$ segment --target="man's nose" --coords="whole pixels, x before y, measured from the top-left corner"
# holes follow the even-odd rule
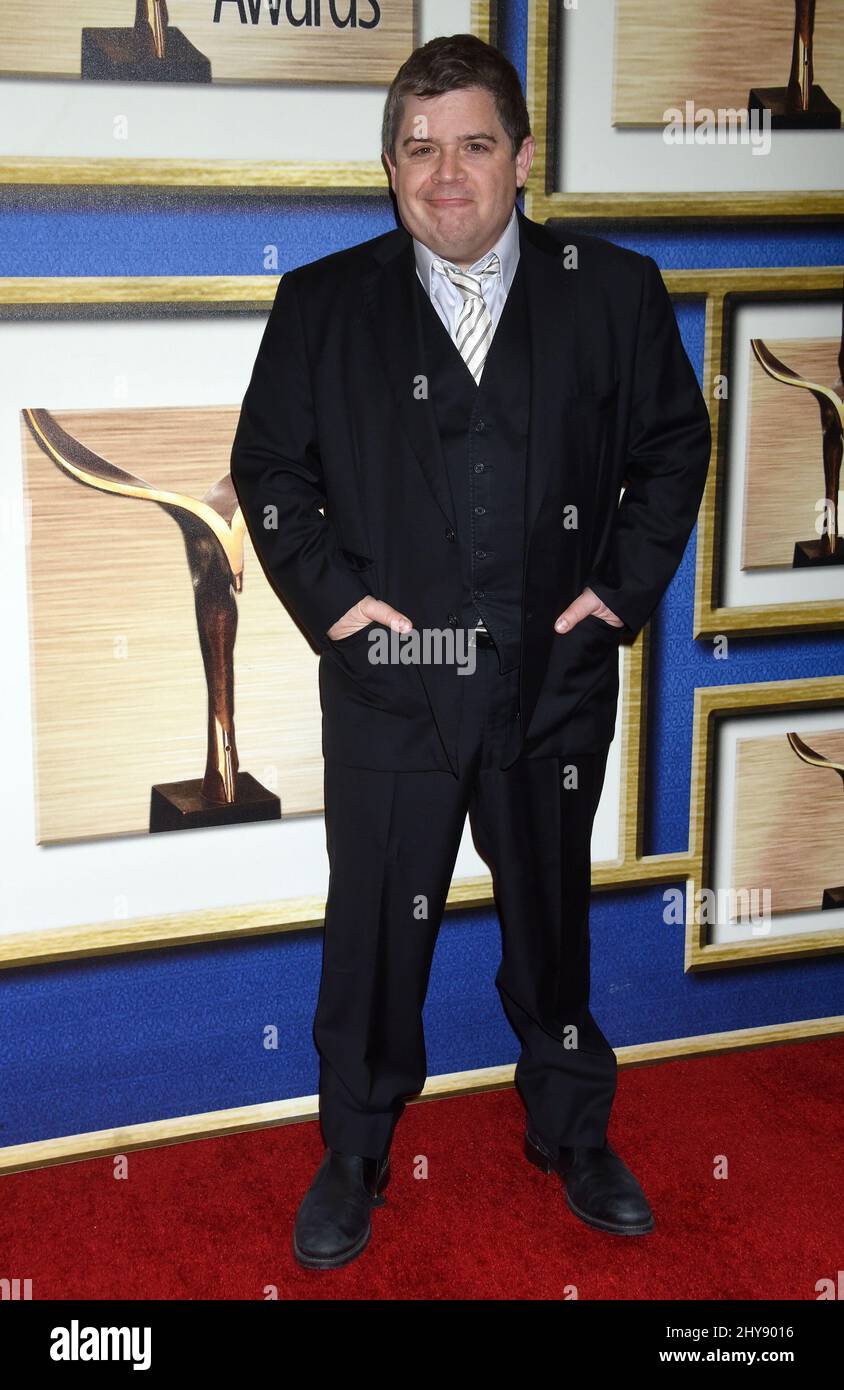
[[[456,151],[442,151],[434,172],[434,176],[437,180],[450,182],[456,179],[464,177],[460,163],[459,156]]]

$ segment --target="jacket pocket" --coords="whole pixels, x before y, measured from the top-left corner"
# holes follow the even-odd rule
[[[330,639],[335,648],[347,648],[361,644],[365,641],[374,624],[374,620],[370,620],[364,627],[342,638]]]
[[[612,625],[602,618],[595,614],[588,614],[580,622],[590,624],[591,628],[597,631],[603,630],[615,640],[621,637],[626,628],[623,625],[619,626]]]

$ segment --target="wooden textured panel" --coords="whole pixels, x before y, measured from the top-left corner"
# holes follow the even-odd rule
[[[786,85],[790,69],[794,13],[794,0],[697,0],[674,0],[669,7],[661,0],[617,0],[613,112],[613,124],[662,125],[664,110],[693,101],[696,107],[744,109],[751,87]],[[814,80],[839,107],[844,107],[844,27],[840,0],[819,0],[815,13]]]
[[[21,421],[26,492],[31,501],[30,602],[39,843],[147,831],[151,785],[202,776],[205,764],[207,703],[191,581],[181,532],[175,521],[156,503],[102,492],[71,479],[44,454]],[[268,584],[247,535],[235,654],[235,728],[241,768],[281,797],[283,815],[321,811],[323,790],[317,658]],[[239,407],[55,411],[57,422],[96,453],[158,487],[198,497],[227,472]]]
[[[825,497],[822,438],[819,405],[808,390],[787,386],[771,378],[756,360],[748,343],[741,346],[751,357],[751,371],[741,568],[792,566],[795,541],[817,539],[817,503]],[[838,377],[837,356],[841,342],[833,339],[762,339],[773,354],[803,377],[830,387]]]
[[[177,29],[211,62],[212,81],[251,83],[285,81],[320,83],[388,84],[413,48],[414,0],[334,0],[333,10],[341,20],[352,13],[359,20],[355,26],[340,27],[331,20],[331,0],[280,0],[272,8],[267,0],[221,0],[219,22],[214,23],[215,0],[168,0],[170,27]],[[135,10],[134,0],[87,0],[83,6],[71,0],[54,0],[48,7],[33,6],[30,0],[5,0],[0,9],[0,73],[80,77],[81,28],[132,27]],[[288,20],[288,12],[295,17],[320,15],[320,22],[297,27]],[[376,28],[360,27],[376,15],[380,16]]]
[[[807,765],[792,749],[784,734],[738,740],[736,750],[736,784],[733,873],[730,887],[737,889],[770,889],[772,914],[819,909],[824,889],[844,884],[844,787],[841,776],[834,771]],[[844,730],[812,732],[801,723],[796,729],[811,748],[827,757],[844,763]]]

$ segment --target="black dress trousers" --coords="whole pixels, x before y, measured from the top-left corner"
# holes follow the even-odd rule
[[[320,1059],[320,1120],[325,1144],[339,1152],[384,1157],[407,1099],[421,1091],[428,1071],[422,1017],[432,957],[467,813],[476,848],[490,868],[502,934],[502,955],[495,981],[506,1015],[521,1044],[515,1081],[536,1131],[547,1145],[602,1145],[616,1088],[617,1058],[589,1011],[590,834],[603,783],[608,749],[561,758],[520,758],[504,771],[500,766],[507,735],[518,708],[518,668],[501,675],[496,650],[477,647],[474,673],[453,675],[460,705],[459,776],[444,770],[398,772],[352,767],[327,758],[325,765],[325,821],[330,872],[324,934],[322,970],[313,1034]]]

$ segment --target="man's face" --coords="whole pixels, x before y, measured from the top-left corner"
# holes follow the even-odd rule
[[[427,98],[407,96],[396,146],[396,163],[384,152],[404,228],[439,255],[467,269],[494,245],[510,220],[517,191],[527,179],[535,149],[534,137],[527,137],[514,160],[511,141],[497,117],[493,95],[484,88],[466,88]]]

